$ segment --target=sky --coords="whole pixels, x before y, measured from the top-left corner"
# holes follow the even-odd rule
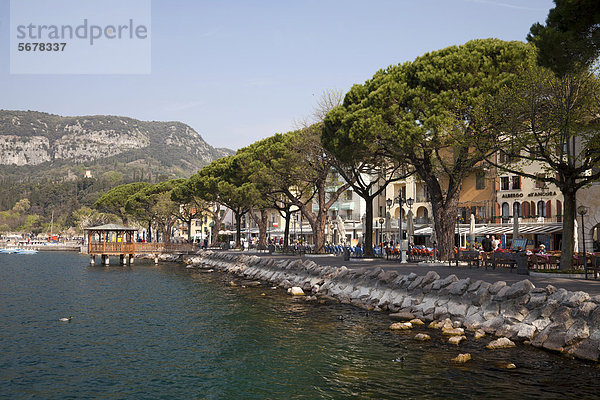
[[[412,60],[425,53],[480,38],[524,41],[531,25],[545,20],[549,9],[555,6],[551,0],[382,0],[231,1],[151,0],[151,57],[150,74],[10,74],[10,0],[0,1],[0,109],[40,111],[67,116],[86,115],[117,115],[152,121],[180,121],[190,125],[212,146],[237,149],[274,134],[295,129],[298,121],[308,117],[323,91],[334,89],[346,92],[354,83],[363,83],[381,68]],[[96,4],[102,0],[86,0]]]

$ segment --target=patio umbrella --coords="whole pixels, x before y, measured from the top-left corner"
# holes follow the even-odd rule
[[[408,214],[407,215],[407,238],[409,243],[414,243],[413,237],[414,235],[414,219],[412,210],[409,210]]]
[[[390,240],[391,226],[391,216],[389,212],[386,214],[385,225],[385,234],[386,240]]]
[[[512,235],[513,241],[518,238],[519,232],[519,220],[518,216],[515,215],[513,218],[513,231]]]
[[[346,231],[345,227],[344,222],[340,216],[339,214],[336,219],[337,229],[340,237],[339,240],[341,244],[345,244],[346,240]]]
[[[430,238],[431,243],[436,242],[437,242],[437,237],[436,232],[435,221],[433,217],[431,220],[432,221],[432,225],[431,226],[432,230]]]
[[[470,216],[469,235],[470,249],[474,248],[475,238],[475,218],[474,214],[471,214]]]

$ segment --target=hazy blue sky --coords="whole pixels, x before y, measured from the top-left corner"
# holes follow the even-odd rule
[[[355,83],[362,83],[381,68],[413,59],[426,52],[465,42],[472,39],[494,37],[506,40],[523,40],[533,23],[543,21],[553,4],[552,0],[418,0],[372,1],[335,0],[303,1],[224,1],[152,0],[152,72],[148,75],[10,75],[8,49],[9,19],[9,0],[0,0],[0,29],[3,38],[0,44],[0,108],[43,111],[63,115],[85,115],[106,114],[127,116],[144,120],[177,120],[190,124],[210,145],[236,149],[273,134],[293,129],[295,121],[309,115],[319,94],[330,87],[345,91]]]

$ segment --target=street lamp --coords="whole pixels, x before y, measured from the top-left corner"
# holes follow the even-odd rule
[[[581,233],[582,241],[582,245],[584,257],[584,268],[585,268],[587,261],[585,243],[585,237],[584,218],[583,218],[588,212],[589,208],[585,206],[582,205],[577,208],[577,212],[581,217],[581,227],[582,235]]]
[[[302,246],[303,243],[303,215],[301,209],[300,212],[300,241],[299,241]]]
[[[414,203],[414,199],[413,198],[409,198],[406,200],[406,204],[408,205],[410,211],[412,212],[412,207]],[[409,241],[409,247],[411,243],[413,243],[412,236],[412,235],[409,236],[411,237],[407,236],[408,243]],[[413,228],[413,235],[414,233],[414,216],[413,218],[412,226]],[[406,249],[410,251],[410,247]]]
[[[385,221],[384,218],[380,218],[379,221],[380,227],[379,238],[379,242],[381,248],[382,242],[382,226]]]
[[[399,208],[399,239],[400,257],[401,263],[406,263],[406,260],[404,259],[403,244],[402,219],[402,210],[403,204],[408,201],[401,197],[401,193],[394,199],[394,203],[398,204]]]
[[[361,217],[361,247],[364,246],[365,239],[366,225],[365,227],[366,219],[366,214],[363,214]]]
[[[391,215],[390,210],[393,203],[393,200],[388,198],[386,201],[386,204],[388,208],[388,215],[387,213],[386,218],[390,218],[391,220]],[[389,234],[391,237],[391,232],[386,233]],[[390,231],[391,231],[391,226],[389,227]],[[387,229],[387,224],[386,227]]]

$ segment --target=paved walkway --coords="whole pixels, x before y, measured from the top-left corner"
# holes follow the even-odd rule
[[[443,278],[454,273],[460,279],[469,277],[473,280],[482,280],[492,283],[498,281],[505,281],[510,284],[526,279],[530,280],[536,287],[543,287],[551,285],[571,291],[583,291],[588,293],[592,296],[600,295],[600,280],[588,279],[566,278],[550,276],[529,276],[516,274],[516,268],[511,273],[509,269],[502,268],[493,270],[482,268],[471,268],[467,266],[449,267],[447,263],[443,265],[438,264],[432,265],[420,265],[412,263],[400,264],[400,261],[381,259],[351,259],[345,262],[342,256],[320,255],[309,255],[301,258],[311,259],[319,265],[328,266],[345,266],[350,269],[373,268],[380,267],[386,270],[392,270],[404,275],[413,272],[419,275],[424,275],[429,271],[435,271]],[[268,253],[244,252],[244,254],[251,254],[260,256],[280,259],[289,258],[300,258],[300,256],[280,255],[269,255]]]

